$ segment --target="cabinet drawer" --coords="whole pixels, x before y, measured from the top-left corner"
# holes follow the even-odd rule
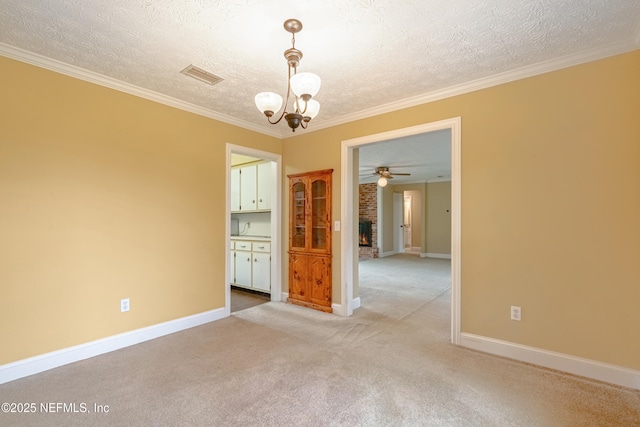
[[[235,244],[235,250],[246,251],[250,251],[251,249],[251,242],[240,241],[236,241]]]
[[[256,252],[270,252],[270,243],[266,242],[253,242],[252,245],[252,250]]]

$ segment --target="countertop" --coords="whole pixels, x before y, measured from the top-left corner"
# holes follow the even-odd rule
[[[248,241],[270,241],[272,237],[261,235],[263,236],[255,235],[240,235],[238,236],[231,236],[231,240]]]

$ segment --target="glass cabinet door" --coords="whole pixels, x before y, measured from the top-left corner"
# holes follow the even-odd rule
[[[292,230],[289,231],[292,233],[292,247],[305,249],[306,245],[306,221],[305,217],[306,197],[306,187],[304,182],[298,182],[293,184],[292,193],[293,201],[292,222]]]
[[[328,224],[327,219],[327,182],[321,178],[311,183],[311,233],[311,249],[322,250],[327,249]]]

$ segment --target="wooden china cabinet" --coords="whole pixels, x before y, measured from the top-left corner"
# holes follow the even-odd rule
[[[332,169],[289,175],[290,218],[289,223],[289,297],[287,301],[291,303],[331,313],[332,293],[332,274],[331,263],[332,255],[331,232]]]

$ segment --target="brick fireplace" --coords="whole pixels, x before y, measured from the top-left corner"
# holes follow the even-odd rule
[[[359,236],[359,260],[378,258],[379,250],[377,244],[377,183],[363,184],[359,185]]]

